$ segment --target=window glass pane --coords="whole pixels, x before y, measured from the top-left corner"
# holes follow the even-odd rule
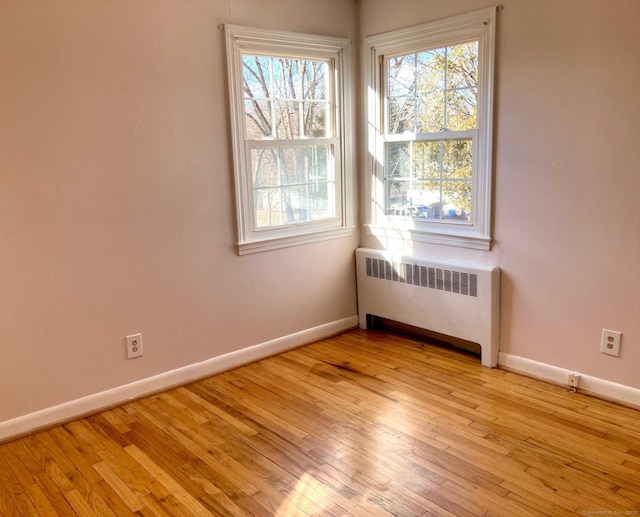
[[[253,140],[257,140],[271,137],[271,105],[270,101],[249,99],[245,101],[245,129],[247,138]]]
[[[252,170],[254,171],[253,178],[253,182],[254,188],[262,188],[272,186],[278,186],[281,184],[280,173],[278,166],[278,161],[277,150],[273,149],[255,149],[251,151]]]
[[[273,83],[274,87],[272,96],[277,99],[281,99],[285,100],[292,99],[299,99],[302,97],[301,90],[301,83],[299,73],[299,64],[297,59],[273,58],[273,75],[274,79]]]
[[[334,183],[320,182],[303,185],[291,186],[287,186],[283,188],[283,198],[286,222],[290,223],[310,221],[315,221],[332,217],[334,213]]]
[[[245,93],[245,97],[256,99],[267,99],[271,97],[270,92],[272,82],[271,77],[271,58],[262,56],[243,55],[242,59],[243,73],[243,84]]]
[[[387,215],[408,216],[410,208],[412,204],[410,201],[411,195],[411,182],[398,179],[385,179],[386,211]]]
[[[471,209],[471,181],[444,181],[442,184],[442,195],[443,219],[469,220]]]
[[[329,137],[327,129],[328,102],[303,102],[304,120],[303,128],[305,132],[304,136],[315,138]]]
[[[445,48],[417,53],[417,84],[418,98],[416,118],[417,122],[416,132],[421,133],[439,132],[445,128],[445,92],[446,84],[445,65],[446,57]]]
[[[411,175],[411,156],[409,143],[393,143],[388,145],[387,150],[387,164],[386,169],[388,177],[398,177],[409,178]]]
[[[399,134],[407,132],[416,132],[415,121],[415,111],[407,106],[415,106],[415,99],[412,97],[394,97],[388,99],[388,103],[389,115],[388,113],[389,127],[388,132],[392,134]]]
[[[336,210],[334,173],[330,165],[332,161],[332,145],[324,146],[290,147],[255,149],[251,151],[252,166],[254,171],[253,180],[256,227],[264,227],[330,218],[335,216]]]
[[[310,183],[308,188],[309,198],[309,216],[310,220],[317,220],[334,217],[335,213],[335,204],[333,200],[335,199],[335,184],[332,182],[320,182]]]
[[[245,100],[245,131],[248,139],[261,139],[271,137],[272,130],[270,94],[272,86],[272,73],[271,58],[262,56],[244,55],[242,59],[243,73],[243,85]]]
[[[446,87],[445,64],[446,58],[446,48],[440,48],[431,50],[419,52],[415,54],[416,64],[416,75],[418,90],[421,94],[444,90]]]
[[[274,101],[275,130],[275,137],[278,139],[292,139],[300,136],[299,102]]]
[[[441,154],[441,146],[438,140],[433,142],[419,142],[413,144],[413,160],[415,171],[415,177],[423,179],[431,179],[440,177],[441,165],[440,166]]]
[[[409,217],[423,219],[427,218],[432,219],[441,219],[442,210],[441,208],[440,181],[421,181],[387,180],[385,184],[386,193],[388,201],[386,215]]]
[[[478,41],[387,58],[387,132],[391,134],[400,134],[405,132],[430,133],[451,130],[461,131],[475,128],[477,124],[477,89]]]
[[[245,101],[245,125],[247,138],[252,140],[273,138],[282,139],[297,139],[303,137],[329,137],[329,90],[327,81],[329,64],[327,61],[244,55],[242,59],[243,65],[243,85]]]
[[[470,179],[472,175],[472,140],[453,140],[451,141],[444,141],[441,143],[442,149],[442,174],[443,178],[453,178]]]
[[[283,199],[287,224],[309,220],[307,212],[308,211],[307,192],[306,185],[299,186],[283,187]]]
[[[388,124],[388,132],[395,134],[415,131],[415,116],[416,112],[415,108],[416,98],[416,77],[415,54],[391,57],[387,62],[387,78],[388,112],[387,116]]]
[[[430,133],[443,131],[445,127],[445,114],[444,91],[433,91],[420,96],[418,104],[417,123],[416,132],[421,133]]]
[[[469,220],[471,209],[472,149],[472,140],[461,140],[422,142],[405,142],[388,144],[387,149],[388,162],[386,169],[389,174],[385,179],[386,211],[387,215],[396,215],[419,218]]]
[[[447,48],[447,88],[451,89],[460,88],[473,88],[477,87],[478,70],[478,41],[466,43],[452,46]]]
[[[332,162],[332,146],[327,145],[325,146],[310,146],[305,149],[306,154],[304,158],[305,160],[305,166],[308,171],[308,178],[310,182],[334,180],[334,169],[330,165]]]
[[[440,178],[440,142],[412,142],[392,143],[388,145],[387,154],[388,161],[387,168],[390,177],[415,178]]]
[[[444,126],[445,65],[446,59],[445,48],[426,51],[391,57],[387,62],[388,108],[388,132],[394,134],[406,132],[427,132],[440,131]]]
[[[309,165],[307,160],[306,160],[308,152],[307,148],[284,148],[280,150],[281,156],[281,167],[283,182],[283,184],[302,184],[307,183],[308,179]]]
[[[386,211],[387,215],[402,216],[423,219],[434,219],[468,221],[471,213],[471,181],[454,181],[422,180],[417,181],[387,180],[385,185],[388,202]]]
[[[327,86],[328,62],[306,60],[301,62],[302,74],[302,90],[304,99],[313,100],[328,100]]]
[[[442,203],[440,187],[442,182],[429,180],[421,182],[416,186],[422,202],[419,210],[413,216],[415,217],[431,219],[442,219]]]
[[[274,226],[278,226],[282,224],[283,218],[281,196],[281,188],[274,188],[272,189],[258,189],[254,190],[255,216],[255,227],[260,228]]]
[[[447,129],[457,131],[472,129],[476,128],[477,124],[477,89],[460,89],[447,92],[447,104],[446,108],[447,120]]]
[[[300,147],[282,148],[278,149],[280,171],[283,184],[295,184],[313,182],[311,181],[326,180],[328,177],[328,158],[330,146],[310,146],[308,147]]]

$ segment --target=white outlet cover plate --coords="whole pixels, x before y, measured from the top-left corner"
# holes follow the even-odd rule
[[[128,359],[134,358],[142,356],[142,338],[141,334],[136,334],[132,335],[126,336],[126,350]]]
[[[620,353],[621,332],[611,330],[607,329],[603,329],[602,333],[601,346],[601,351],[602,353],[618,357]]]

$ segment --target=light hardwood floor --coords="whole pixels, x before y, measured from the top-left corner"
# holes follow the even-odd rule
[[[571,515],[637,515],[640,508],[640,412],[635,411],[501,370],[483,368],[476,357],[380,331],[355,331],[0,446],[0,515],[235,515],[239,516],[430,515],[476,516]]]

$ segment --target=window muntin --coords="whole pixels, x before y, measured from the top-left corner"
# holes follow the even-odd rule
[[[368,37],[365,44],[370,51],[370,59],[365,61],[365,75],[368,126],[366,152],[370,158],[364,161],[370,172],[366,177],[366,187],[372,201],[367,208],[367,229],[374,235],[388,236],[395,232],[399,238],[488,249],[490,245],[492,115],[495,8],[490,8],[448,19]]]
[[[241,254],[350,234],[352,210],[347,200],[351,192],[351,180],[345,168],[350,162],[348,75],[348,41],[344,39],[226,25],[227,44],[238,221],[239,250]]]

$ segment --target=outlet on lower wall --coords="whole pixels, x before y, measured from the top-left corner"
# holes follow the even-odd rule
[[[570,372],[568,375],[567,383],[570,387],[577,388],[578,388],[579,384],[580,376],[578,373],[574,372]]]
[[[141,334],[136,334],[132,335],[126,336],[126,344],[127,358],[130,359],[142,356],[142,338]]]

